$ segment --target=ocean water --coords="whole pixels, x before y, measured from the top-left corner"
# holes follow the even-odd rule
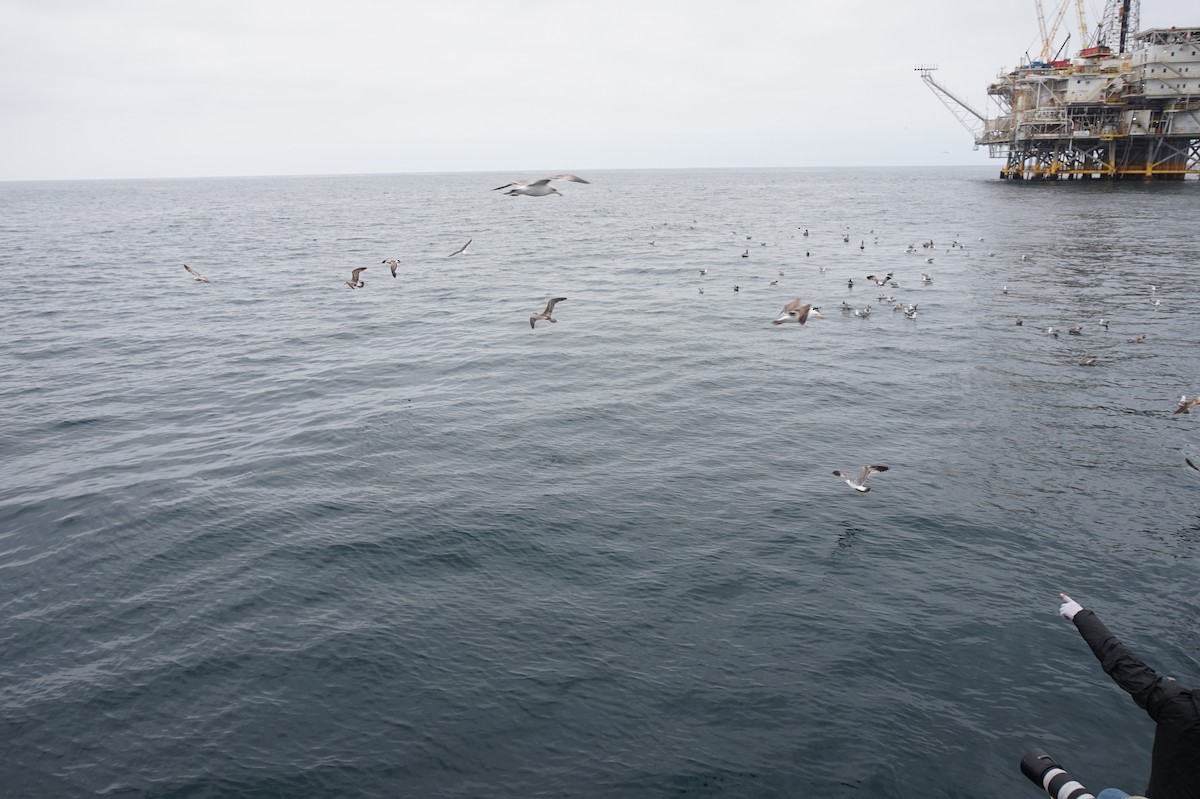
[[[1057,616],[1058,590],[1073,594],[1158,670],[1200,685],[1200,471],[1200,414],[1171,414],[1180,396],[1200,392],[1199,184],[1004,184],[996,169],[836,169],[591,172],[556,198],[507,197],[491,189],[521,174],[466,174],[0,183],[0,794],[13,797],[1039,797],[1016,766],[1026,748],[1045,747],[1088,787],[1145,788],[1153,723],[1106,677],[1072,626]],[[795,296],[819,305],[825,318],[774,327],[769,321]],[[887,464],[860,496],[830,473]],[[556,323],[527,321],[557,295]],[[899,287],[878,289],[865,276],[891,271]],[[344,285],[355,266],[367,266],[361,290]],[[919,305],[915,320],[892,309],[892,301]],[[1042,333],[1079,324],[1082,336]],[[873,305],[866,319],[840,310]],[[212,278],[191,281],[184,262]],[[382,259],[401,259],[393,280]]]

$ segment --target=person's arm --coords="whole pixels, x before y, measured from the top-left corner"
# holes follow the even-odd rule
[[[1099,661],[1104,671],[1124,690],[1129,693],[1137,705],[1146,710],[1152,719],[1157,719],[1162,700],[1171,693],[1168,680],[1162,677],[1138,658],[1113,635],[1093,611],[1083,608],[1064,594],[1059,594],[1065,601],[1059,612],[1066,618],[1072,621]]]

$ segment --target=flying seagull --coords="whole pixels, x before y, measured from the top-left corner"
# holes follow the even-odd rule
[[[1200,471],[1200,467],[1199,467],[1188,458],[1185,455],[1185,461],[1187,465],[1195,470]]]
[[[1189,413],[1191,409],[1200,406],[1200,395],[1198,395],[1189,400],[1186,395],[1183,395],[1178,406],[1173,412],[1174,414]]]
[[[563,180],[587,184],[591,182],[577,176],[569,174],[560,174],[534,181],[516,180],[492,190],[510,189],[504,193],[508,196],[521,196],[521,195],[538,197],[553,194],[564,196],[557,189],[549,185],[552,180]]]
[[[556,304],[561,301],[565,301],[567,297],[556,297],[549,300],[544,311],[529,317],[530,328],[534,328],[537,320],[543,319],[555,324],[557,320],[552,317],[552,312]]]
[[[209,283],[212,282],[198,271],[185,264],[184,268],[193,278],[197,282]]]
[[[868,493],[871,489],[863,484],[871,473],[880,473],[888,471],[890,467],[879,465],[868,465],[863,467],[857,478],[851,478],[848,473],[838,470],[833,471],[834,475],[841,478],[858,493]]]
[[[454,252],[450,253],[448,257],[452,257],[463,253],[473,240],[474,239],[469,239],[468,241]]]
[[[797,298],[786,304],[776,319],[772,321],[772,325],[779,325],[790,321],[794,321],[801,325],[805,323],[810,313],[814,313],[821,319],[825,318],[821,313],[819,308],[803,302]]]
[[[398,259],[384,259],[381,263],[388,265],[390,269],[391,275],[394,279],[396,276],[397,270],[399,263]]]
[[[345,283],[352,289],[360,288],[365,286],[365,282],[360,279],[360,274],[368,268],[366,267],[359,267],[352,270],[351,279]]]
[[[881,280],[874,275],[868,275],[866,279],[873,281],[876,285],[881,287],[886,285],[891,279],[893,275],[893,271],[888,273]]]

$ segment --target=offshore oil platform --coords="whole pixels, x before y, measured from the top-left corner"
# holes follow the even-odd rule
[[[1042,48],[1037,58],[1025,57],[1019,68],[1000,74],[987,90],[1000,112],[990,119],[936,81],[933,76],[934,66],[915,67],[922,79],[973,135],[976,147],[987,145],[991,157],[1007,159],[1000,178],[1018,180],[1089,179],[1181,180],[1200,175],[1200,27],[1139,30],[1139,0],[1108,0],[1098,30],[1089,38],[1082,0],[1063,0],[1048,23],[1041,0],[1036,0]],[[1076,8],[1083,46],[1074,57],[1062,57],[1070,37],[1051,55],[1057,31],[1072,2]]]

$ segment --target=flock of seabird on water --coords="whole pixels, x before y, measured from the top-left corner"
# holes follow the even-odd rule
[[[513,197],[524,196],[535,197],[564,196],[551,182],[566,181],[587,184],[591,182],[573,174],[563,173],[535,180],[518,179],[492,189]],[[811,317],[826,319],[819,307],[797,298],[788,302],[770,324],[781,325],[791,322],[801,326]],[[834,470],[833,474],[841,479],[858,494],[866,494],[872,489],[864,484],[870,475],[889,471],[889,466],[865,465],[856,477],[842,470]],[[566,301],[567,297],[551,297],[543,310],[529,317],[530,328],[536,328],[537,321],[558,322],[552,315],[557,304]],[[917,318],[917,304],[897,302],[887,291],[878,295],[879,302],[891,302],[893,311],[902,311],[907,319]],[[900,288],[890,271],[881,277],[874,273],[864,278],[877,288]],[[1200,407],[1200,393],[1193,397],[1182,396],[1172,414],[1188,414],[1193,408]],[[843,312],[861,318],[869,316],[873,310],[870,304],[857,308],[844,301],[840,306]],[[361,275],[368,267],[357,267],[352,270],[350,279],[344,283],[352,289],[364,288],[366,284]],[[196,282],[211,283],[210,279],[186,263],[183,267]],[[399,259],[384,259],[381,263],[389,267],[391,277],[396,278],[400,263]],[[1095,366],[1100,363],[1095,357],[1086,357],[1077,362],[1082,366]],[[462,255],[474,239],[469,240],[446,257]],[[1042,332],[1057,339],[1061,330],[1048,325]],[[1082,335],[1082,326],[1071,326],[1065,332],[1069,335]],[[923,271],[920,275],[923,285],[929,285],[933,279],[930,273]],[[1151,285],[1152,304],[1159,307],[1161,303],[1155,293],[1159,287]],[[946,254],[960,248],[966,254],[966,246],[955,240]],[[1144,343],[1147,337],[1143,334],[1128,339],[1128,343]],[[930,240],[921,243],[923,249],[932,250],[935,244]],[[1102,317],[1097,324],[1107,330],[1110,322]],[[905,253],[917,253],[916,244],[909,244]],[[1200,472],[1200,467],[1185,457],[1188,466]],[[840,235],[844,243],[850,243],[850,235],[845,233]],[[1016,326],[1023,326],[1025,320],[1019,316],[1015,319]],[[750,258],[748,247],[741,254],[741,258]],[[854,278],[848,278],[847,287],[854,288]],[[777,287],[779,280],[771,280],[768,287]],[[708,269],[698,269],[700,276],[708,275]],[[864,238],[859,244],[860,251],[867,247]],[[802,236],[807,239],[810,235],[809,230],[804,228]],[[931,265],[935,258],[927,257],[924,262]],[[733,285],[733,292],[740,292],[740,285]],[[1020,255],[1022,261],[1029,260],[1029,255]],[[1001,291],[1007,295],[1009,290],[1006,284]],[[994,257],[996,252],[987,252],[988,257]],[[805,256],[811,256],[811,251],[806,251]],[[702,286],[698,293],[705,294]],[[827,272],[823,265],[819,271]],[[879,244],[877,236],[873,244]]]

